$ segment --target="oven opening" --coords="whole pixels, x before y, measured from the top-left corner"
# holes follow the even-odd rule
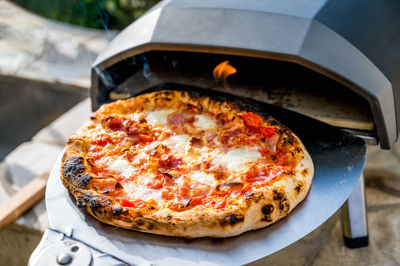
[[[374,121],[369,103],[360,95],[339,83],[325,76],[298,64],[289,62],[258,58],[231,55],[191,52],[159,51],[152,51],[124,59],[102,71],[96,71],[99,77],[94,106],[96,109],[103,103],[131,97],[147,89],[169,83],[191,86],[220,91],[246,97],[282,107],[322,121],[334,126],[364,132],[375,135]]]

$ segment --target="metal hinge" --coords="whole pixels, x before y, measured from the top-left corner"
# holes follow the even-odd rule
[[[65,234],[48,228],[44,233],[41,241],[30,257],[28,265],[31,266],[53,265],[84,266],[98,266],[102,265],[119,266],[127,265],[127,264],[115,258],[108,254],[103,253],[84,244],[70,237]]]

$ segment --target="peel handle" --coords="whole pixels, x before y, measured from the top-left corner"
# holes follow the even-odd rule
[[[40,176],[36,177],[26,185],[0,206],[0,230],[1,230],[14,221],[27,210],[40,200],[45,196],[45,192],[47,181],[49,176],[49,172],[47,172]]]

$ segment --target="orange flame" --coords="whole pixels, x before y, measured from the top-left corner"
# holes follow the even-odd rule
[[[237,72],[237,69],[230,65],[229,64],[229,60],[228,60],[219,64],[214,68],[213,73],[214,78],[217,82],[221,82],[226,83],[227,77]]]

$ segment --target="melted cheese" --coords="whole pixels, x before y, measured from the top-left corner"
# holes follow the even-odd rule
[[[190,176],[191,180],[194,181],[202,183],[211,187],[216,187],[217,185],[217,183],[213,175],[204,173],[205,172],[198,171],[196,171],[190,174]]]
[[[128,183],[123,184],[124,189],[128,196],[131,200],[139,199],[144,201],[146,202],[150,200],[154,200],[157,204],[161,204],[164,200],[162,198],[161,194],[161,190],[158,190],[152,189],[144,185],[137,186],[136,184],[132,182],[128,182]]]
[[[121,174],[126,177],[130,177],[131,176],[135,173],[135,169],[129,162],[129,161],[123,158],[116,158],[118,159],[111,160],[108,164],[109,168]]]
[[[231,170],[235,170],[244,166],[246,162],[256,161],[257,159],[261,158],[261,154],[257,151],[253,151],[243,148],[239,148],[237,149],[233,149],[229,151],[226,153],[215,156],[212,162],[215,165],[222,165],[226,167],[227,169]]]
[[[146,202],[152,199],[159,204],[163,202],[163,200],[161,196],[161,190],[157,190],[149,188],[146,186],[140,186],[138,187],[137,188],[134,196],[136,199],[140,199]]]
[[[186,177],[184,176],[182,176],[174,180],[175,183],[181,186],[185,185],[186,181]]]
[[[189,136],[185,134],[180,134],[182,135],[175,135],[168,138],[163,141],[163,144],[170,148],[172,153],[174,154],[178,154],[182,155],[185,153],[186,147],[190,138]]]
[[[148,123],[149,124],[154,126],[161,125],[165,125],[167,122],[167,118],[169,114],[173,112],[173,110],[171,109],[164,109],[160,110],[149,112],[146,115],[146,119]]]
[[[202,130],[206,130],[215,129],[217,125],[216,124],[213,120],[205,115],[199,114],[201,115],[195,115],[195,119],[194,126]]]

